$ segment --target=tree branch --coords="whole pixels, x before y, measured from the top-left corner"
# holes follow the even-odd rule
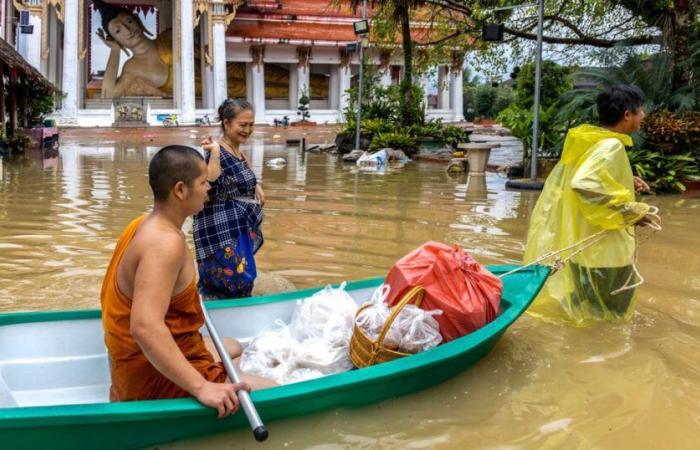
[[[552,36],[543,36],[543,42],[554,44],[577,45],[586,45],[604,48],[611,48],[617,46],[632,46],[652,44],[659,44],[661,37],[660,35],[644,35],[619,39],[603,39],[585,36],[575,38],[571,38]],[[509,34],[522,38],[530,40],[537,40],[536,34],[526,32],[507,27],[503,30]]]
[[[462,34],[462,31],[458,30],[446,36],[435,41],[424,43],[414,43],[414,46],[418,47],[433,46],[454,38]]]

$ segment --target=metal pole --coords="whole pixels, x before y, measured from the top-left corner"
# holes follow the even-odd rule
[[[363,84],[363,69],[364,63],[363,50],[362,39],[360,39],[359,44],[360,50],[359,55],[360,61],[359,70],[359,74],[358,97],[357,102],[356,125],[356,130],[355,149],[360,149],[361,109],[362,92]],[[366,0],[363,0],[362,11],[362,16],[363,20],[366,20]]]
[[[229,377],[232,382],[237,383],[241,382],[240,377],[216,329],[204,303],[200,297],[200,303],[203,313],[207,329]],[[241,390],[237,394],[241,406],[247,418],[254,435],[256,441],[261,442],[267,439],[268,435],[268,431],[261,419],[251,399],[250,395],[247,391]]]
[[[544,0],[538,0],[538,5],[537,44],[536,58],[535,77],[534,106],[533,121],[533,135],[531,153],[531,163],[530,178],[534,180],[537,176],[537,150],[539,147],[538,136],[539,138],[539,122],[540,100],[541,69],[542,51],[543,22],[544,10]]]

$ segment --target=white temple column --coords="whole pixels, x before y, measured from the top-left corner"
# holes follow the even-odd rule
[[[296,64],[289,64],[289,92],[288,96],[289,100],[289,110],[296,110],[298,106],[299,90],[298,76],[298,72],[296,69]]]
[[[438,71],[438,110],[450,110],[450,85],[449,70],[448,66],[439,66]]]
[[[181,59],[180,63],[181,67],[181,102],[180,106],[181,112],[181,123],[195,123],[195,83],[194,60],[194,37],[192,0],[180,0],[180,53]]]
[[[462,68],[457,66],[456,70],[451,70],[450,86],[451,104],[453,112],[453,121],[464,121],[463,108],[463,95]]]
[[[349,63],[345,65],[342,64],[338,66],[339,76],[339,86],[338,93],[340,101],[339,105],[340,117],[341,122],[345,121],[345,118],[343,116],[343,112],[349,104],[350,100],[350,96],[348,92],[351,86],[351,68]]]
[[[305,92],[310,97],[310,67],[306,66],[297,65],[296,71],[297,89],[297,105],[299,100]]]
[[[339,91],[339,74],[338,69],[334,67],[331,71],[330,75],[329,84],[328,96],[329,100],[329,109],[334,110],[339,109],[339,102],[340,98]]]
[[[28,62],[38,70],[41,71],[41,47],[42,21],[41,12],[30,8],[29,25],[33,25],[33,30],[32,34],[18,34],[18,40],[22,41],[19,46],[22,50],[21,54]]]
[[[387,66],[386,68],[382,69],[381,68],[379,82],[382,87],[387,87],[392,85],[391,70],[391,66]]]
[[[64,22],[63,45],[62,76],[62,90],[65,95],[62,101],[60,119],[61,125],[77,125],[78,97],[79,99],[78,86],[79,77],[78,64],[78,29],[79,15],[78,0],[65,0],[64,5]]]
[[[264,59],[264,46],[251,46],[250,50],[253,61],[250,65],[249,78],[251,82],[251,98],[255,111],[255,123],[263,124],[266,123],[265,115],[266,111],[265,104],[265,76],[263,59]]]
[[[429,73],[425,73],[420,77],[420,81],[423,91],[423,108],[427,115],[429,107],[428,108],[429,102],[429,95],[431,87],[431,78]]]
[[[227,77],[226,42],[225,38],[226,26],[224,22],[225,7],[223,3],[214,3],[213,8],[214,16],[212,17],[213,25],[212,41],[213,49],[213,66],[214,106],[215,110],[228,96]]]

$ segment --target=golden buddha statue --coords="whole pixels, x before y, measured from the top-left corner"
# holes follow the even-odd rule
[[[153,34],[147,30],[137,15],[125,8],[112,5],[101,0],[93,0],[94,8],[100,12],[102,28],[98,29],[97,35],[110,50],[101,90],[101,98],[115,98],[127,96],[144,97],[173,97],[173,56],[172,33],[170,29],[165,30],[152,40]],[[266,66],[265,83],[266,97],[283,97],[288,95],[289,83],[289,71],[276,65]],[[245,97],[246,89],[245,64],[239,63],[227,63],[228,97]],[[327,81],[323,75],[312,74],[310,78],[312,92],[323,97],[327,96]],[[201,95],[200,47],[195,44],[195,92],[197,96]],[[117,74],[122,50],[131,55],[122,68],[121,74]]]

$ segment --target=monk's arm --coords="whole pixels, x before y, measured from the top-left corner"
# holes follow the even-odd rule
[[[139,261],[135,276],[130,327],[130,333],[153,366],[166,377],[193,396],[197,396],[197,392],[206,382],[202,375],[190,364],[176,343],[165,323],[165,319],[178,275],[182,267],[185,242],[164,236],[145,249]]]

